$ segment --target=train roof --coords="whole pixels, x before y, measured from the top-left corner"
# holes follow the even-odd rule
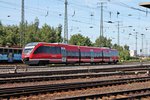
[[[115,50],[117,49],[113,49],[106,47],[98,47],[84,46],[73,45],[62,43],[54,43],[40,42],[33,42],[29,43],[25,46],[34,46],[38,44],[49,44],[54,45],[67,46],[73,46],[74,47],[75,46],[81,48],[87,48],[100,49],[106,49],[107,51],[107,49],[111,50]]]
[[[0,47],[0,49],[20,49],[21,50],[23,48],[13,47]]]

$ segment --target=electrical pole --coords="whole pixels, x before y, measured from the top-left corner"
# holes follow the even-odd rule
[[[118,23],[117,27],[118,25],[118,42],[117,42],[119,47],[120,43],[120,26],[119,21],[117,21]]]
[[[135,40],[136,40],[135,44],[136,54],[136,58],[137,56],[137,31],[135,34]]]
[[[100,14],[100,37],[99,35],[100,42],[99,46],[101,47],[102,46],[102,42],[101,42],[103,35],[103,9],[104,5],[103,7],[104,3],[105,2],[102,2],[98,3],[100,6],[101,11],[100,9],[101,13]]]
[[[144,34],[140,34],[142,35],[142,42],[141,46],[142,44],[141,48],[142,46],[141,51],[141,56],[143,56],[143,38]]]
[[[100,36],[103,36],[103,2],[101,2],[101,14],[100,27]]]
[[[146,40],[146,52],[145,50],[146,54],[145,52],[147,58],[148,56],[148,40]]]
[[[64,43],[68,44],[68,21],[67,8],[68,3],[67,0],[65,0],[65,10],[64,23]]]
[[[24,0],[22,0],[21,3],[21,26],[20,39],[20,46],[24,45],[24,37],[25,39],[24,34]]]

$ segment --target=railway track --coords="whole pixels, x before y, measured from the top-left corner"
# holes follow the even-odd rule
[[[55,70],[57,69],[53,70],[55,69],[49,71],[45,71],[29,72],[24,72],[10,73],[6,73],[0,74],[0,78],[7,78],[16,77],[20,77],[35,76],[41,76],[52,75],[56,75],[71,74],[76,74],[81,73],[79,74],[84,73],[93,73],[108,72],[123,72],[121,73],[132,71],[150,71],[150,66],[141,66],[143,67],[139,66],[131,66],[133,67],[129,66],[131,67],[120,67],[104,68],[92,68],[76,69],[59,69]]]
[[[114,92],[105,93],[97,94],[86,95],[76,96],[64,98],[58,98],[55,100],[86,100],[87,98],[87,100],[91,99],[89,100],[93,99],[91,100],[95,99],[93,100],[97,99],[95,100],[99,99],[97,100],[104,98],[102,97],[107,97],[108,100],[132,100],[136,99],[141,100],[141,98],[148,97],[150,96],[150,88],[143,88],[141,89],[137,89],[124,91]],[[111,96],[116,96],[112,98]]]
[[[63,75],[47,76],[40,76],[36,77],[38,76],[34,77],[36,76],[32,77],[24,77],[18,78],[20,77],[12,78],[0,78],[0,84],[11,83],[27,82],[32,82],[43,81],[58,80],[72,79],[76,79],[81,78],[79,79],[84,78],[94,78],[101,77],[112,76],[123,75],[121,76],[126,75],[135,75],[135,72],[126,72],[122,73],[118,72],[112,72],[108,73],[91,73],[79,74]],[[141,71],[143,72],[139,72],[138,74],[144,74],[147,72]]]
[[[79,82],[71,83],[55,84],[45,85],[29,86],[20,87],[6,88],[0,88],[0,99],[6,98],[9,99],[11,97],[16,97],[25,96],[33,94],[45,93],[49,92],[64,91],[64,90],[66,91],[79,89],[95,87],[100,87],[116,85],[125,84],[136,82],[142,82],[149,81],[150,79],[150,77],[142,77],[138,78],[133,78],[119,79],[113,80],[101,81],[85,82]],[[67,99],[71,99],[72,100],[71,98],[67,98]],[[146,89],[149,90],[150,90],[150,89]]]
[[[5,69],[14,69],[16,67],[19,69],[25,68],[32,69],[40,69],[38,68],[45,69],[57,69],[55,68],[63,69],[78,68],[82,69],[83,67],[83,69],[88,68],[129,68],[127,67],[131,68],[129,67],[137,68],[142,67],[144,68],[147,67],[145,68],[150,67],[150,65],[141,65],[143,66],[139,65],[125,65],[127,66],[123,65],[110,65],[112,66],[108,65],[101,65],[103,66],[99,65],[79,65],[81,66],[77,65],[75,65],[69,66],[71,65],[65,66],[66,65],[56,66],[30,66],[18,64],[14,64],[12,65],[0,65],[0,70]]]

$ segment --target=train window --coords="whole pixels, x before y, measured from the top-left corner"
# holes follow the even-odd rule
[[[61,52],[61,48],[59,47],[55,47],[56,49],[56,54],[60,54]]]
[[[75,53],[74,55],[74,51],[72,51],[72,57],[74,57]]]
[[[96,53],[96,57],[99,57],[99,53],[97,51]]]
[[[89,57],[90,56],[88,51],[87,53],[87,57]]]
[[[85,52],[85,57],[87,57],[87,52]]]
[[[76,51],[75,51],[68,51],[68,56],[74,57],[79,55],[78,54]]]
[[[54,50],[50,49],[51,48],[47,46],[43,46],[42,49],[42,53],[46,53],[50,54],[50,51],[52,54]]]
[[[79,55],[79,54],[76,50],[76,57],[80,56]]]
[[[14,53],[17,54],[17,49],[14,49]]]
[[[86,57],[88,57],[88,52],[86,52]]]
[[[74,51],[72,51],[72,57],[76,56],[75,55]]]
[[[61,48],[59,47],[52,47],[46,46],[42,46],[40,47],[36,50],[35,50],[34,54],[41,53],[55,54],[60,54],[61,52]]]
[[[81,56],[84,57],[84,52],[81,52]]]
[[[32,49],[33,48],[27,48],[29,49],[24,49],[24,53],[30,53]],[[20,53],[19,49],[18,52],[19,53]]]
[[[4,53],[8,53],[8,49],[4,49]]]
[[[71,50],[70,52],[70,56],[74,55],[73,54]]]
[[[83,52],[81,52],[81,56],[83,56]]]
[[[89,52],[86,52],[86,56],[89,57]]]
[[[60,54],[61,52],[62,56],[65,56],[63,57],[67,56],[66,51],[64,48],[61,48]],[[69,51],[68,52],[69,54]]]
[[[29,43],[25,46],[34,46],[38,44],[38,42],[31,42],[33,43]]]
[[[9,53],[12,53],[14,51],[11,49],[9,49]]]
[[[70,51],[65,52],[67,53],[67,56],[70,56]]]
[[[99,57],[103,56],[102,55],[102,52],[99,52]]]
[[[48,53],[55,54],[60,54],[61,52],[61,48],[59,47],[49,47],[50,52],[49,50]]]
[[[71,51],[69,51],[68,56],[71,56],[72,55]]]
[[[3,49],[0,49],[0,54],[4,53],[3,52]]]
[[[35,50],[34,54],[43,53],[44,53],[44,51],[45,47],[43,46],[41,46]],[[29,53],[32,49],[30,49],[32,48],[28,49]],[[26,50],[27,50],[27,49],[26,48]]]
[[[18,54],[21,54],[22,52],[22,50],[18,50]]]
[[[103,54],[106,58],[107,54],[104,50]]]

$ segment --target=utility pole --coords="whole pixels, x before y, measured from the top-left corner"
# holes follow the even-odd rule
[[[119,47],[120,44],[120,23],[121,22],[117,21],[118,25],[117,23],[118,29],[118,42],[117,43]]]
[[[146,40],[146,52],[145,50],[146,54],[145,52],[147,58],[148,56],[148,40]]]
[[[105,2],[101,2],[97,4],[100,5],[100,10],[101,8],[100,12],[101,10],[100,17],[100,37],[99,35],[100,42],[99,46],[101,47],[102,46],[101,42],[103,35],[103,9],[104,5],[103,7],[104,3]]]
[[[135,44],[136,54],[136,58],[137,56],[137,33],[139,32],[136,32],[135,35],[135,40],[136,40]]]
[[[65,0],[65,10],[64,23],[64,43],[68,44],[68,21],[67,8],[68,3],[67,0]]]
[[[24,38],[25,38],[24,35],[24,0],[22,0],[21,3],[21,26],[20,39],[20,46],[24,45],[24,41],[25,43]]]
[[[141,34],[142,38],[142,42],[141,46],[142,44],[141,48],[142,46],[141,51],[141,56],[143,56],[143,38],[144,34]]]
[[[100,36],[103,36],[103,2],[101,2],[101,14],[100,27]]]

